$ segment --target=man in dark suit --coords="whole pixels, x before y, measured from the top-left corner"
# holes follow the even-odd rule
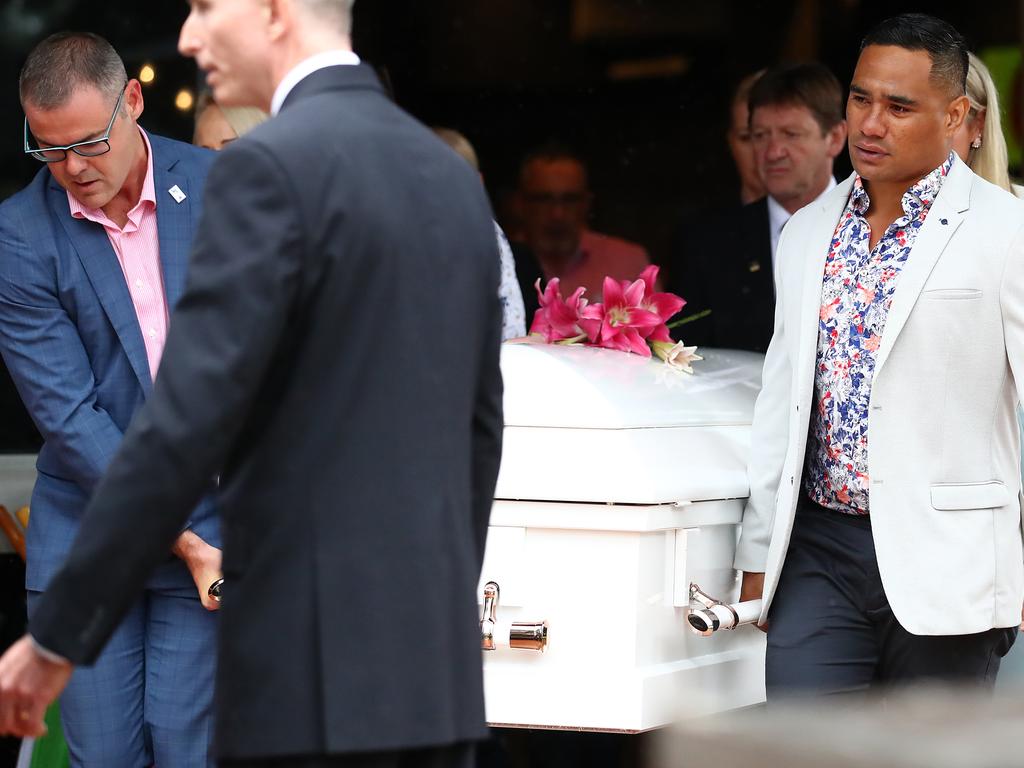
[[[71,557],[40,603],[25,637],[0,662],[0,730],[32,733],[70,665],[41,657],[34,642],[76,664],[93,658],[211,477],[220,474],[225,580],[217,686],[216,753],[222,766],[442,766],[471,764],[474,741],[486,737],[476,590],[499,461],[502,421],[499,343],[498,261],[491,212],[476,174],[439,139],[388,101],[375,75],[351,52],[349,0],[210,0],[192,5],[179,45],[203,67],[218,103],[259,105],[277,116],[225,149],[211,170],[186,290],[173,318],[160,379],[91,502]]]
[[[187,261],[202,207],[203,187],[214,154],[143,131],[138,122],[144,106],[140,82],[128,78],[121,58],[105,39],[86,33],[57,33],[40,42],[26,58],[18,87],[25,114],[25,151],[39,162],[40,171],[29,185],[0,205],[0,351],[20,394],[46,442],[39,451],[27,539],[27,591],[30,616],[68,555],[89,499],[159,371],[168,315],[183,292]],[[207,588],[220,577],[219,522],[210,496],[195,506],[172,554],[168,546],[159,569],[138,583],[146,588],[119,624],[103,655],[74,675],[60,702],[63,727],[74,766],[208,765],[212,731],[216,622]],[[148,510],[136,507],[135,517],[144,518]]]
[[[836,185],[832,173],[834,158],[842,151],[846,136],[843,91],[835,76],[823,65],[810,63],[776,67],[763,74],[751,88],[749,102],[751,137],[757,169],[768,196],[745,205],[687,220],[677,231],[666,288],[686,298],[688,313],[711,309],[711,315],[678,328],[674,331],[690,343],[765,352],[772,335],[775,300],[775,251],[781,231],[791,215]]]

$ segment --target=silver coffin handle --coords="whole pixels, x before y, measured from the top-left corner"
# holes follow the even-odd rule
[[[493,651],[496,647],[494,636],[497,621],[496,614],[500,591],[499,585],[495,582],[491,581],[485,584],[483,592],[483,609],[480,623],[481,635],[481,649],[485,651]]]
[[[686,609],[686,617],[691,631],[706,638],[721,630],[731,630],[743,625],[756,623],[760,616],[762,605],[761,599],[728,604],[718,600],[705,593],[696,583],[690,583],[689,596],[692,604]]]

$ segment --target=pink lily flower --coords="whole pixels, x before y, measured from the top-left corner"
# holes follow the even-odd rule
[[[581,341],[588,336],[580,326],[580,314],[582,309],[587,306],[587,300],[582,296],[586,288],[578,287],[566,302],[559,291],[560,282],[558,278],[550,279],[542,293],[539,277],[535,284],[541,307],[535,313],[529,333],[543,336],[544,340],[549,343],[561,342],[570,343]]]
[[[651,357],[651,351],[646,340],[658,326],[665,324],[660,315],[642,306],[647,286],[642,278],[626,285],[606,276],[603,286],[604,302],[585,306],[580,313],[579,324],[594,345],[633,353],[646,357]]]
[[[661,324],[656,327],[647,338],[651,341],[672,342],[667,325],[668,321],[686,305],[686,301],[677,295],[666,292],[656,292],[655,287],[659,267],[652,264],[645,268],[641,273],[638,279],[643,281],[645,287],[644,296],[641,304],[643,308],[656,314],[661,318]]]

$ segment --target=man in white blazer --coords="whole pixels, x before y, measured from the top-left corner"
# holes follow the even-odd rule
[[[855,692],[923,679],[952,680],[990,685],[1017,632],[1024,600],[1019,447],[1015,411],[1024,391],[1024,203],[974,175],[951,151],[951,140],[970,108],[964,93],[968,57],[963,39],[949,24],[922,14],[908,14],[884,21],[865,38],[846,105],[853,176],[795,215],[782,233],[776,319],[754,418],[749,500],[735,564],[744,573],[742,599],[765,598],[761,623],[768,628],[766,679],[769,699],[790,692],[813,695]]]

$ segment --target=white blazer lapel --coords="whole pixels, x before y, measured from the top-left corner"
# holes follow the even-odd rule
[[[801,287],[798,345],[795,362],[799,395],[801,402],[809,398],[813,385],[818,336],[822,286],[825,266],[837,225],[847,203],[855,175],[851,175],[822,199],[811,204],[817,209],[814,217],[809,219],[801,264],[803,271],[803,283]]]
[[[965,212],[969,209],[970,193],[973,175],[964,163],[956,159],[931,208],[899,277],[888,314],[876,358],[874,375],[877,377],[912,311],[934,267],[952,236],[963,221]]]

